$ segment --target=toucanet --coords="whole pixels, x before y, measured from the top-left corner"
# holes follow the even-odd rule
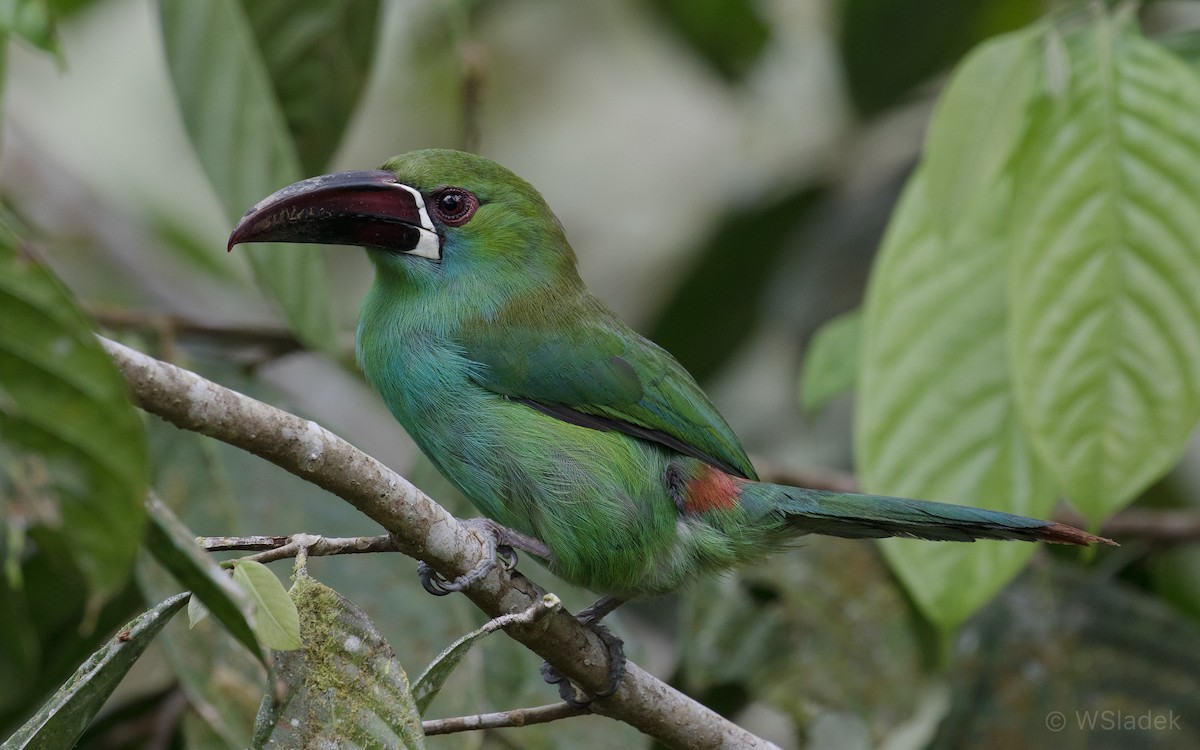
[[[825,491],[761,482],[738,439],[693,378],[669,353],[630,328],[584,286],[562,226],[537,190],[509,170],[483,157],[450,150],[422,150],[395,157],[378,169],[319,176],[285,187],[248,210],[228,243],[279,241],[363,246],[375,268],[375,281],[363,303],[357,333],[357,357],[365,376],[430,461],[489,519],[500,544],[533,551],[557,576],[607,596],[590,616],[593,621],[629,597],[671,591],[696,579],[760,559],[809,533],[855,538],[906,537],[941,541],[1022,540],[1084,545],[1109,541],[1059,523],[976,508],[891,497]]]

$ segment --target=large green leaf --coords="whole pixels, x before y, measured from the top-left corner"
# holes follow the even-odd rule
[[[125,585],[145,524],[144,500],[148,475],[147,449],[141,424],[125,394],[124,383],[68,293],[43,266],[18,256],[14,238],[0,225],[0,438],[10,454],[0,478],[8,490],[0,493],[3,522],[18,532],[30,526],[33,534],[52,534],[64,541],[64,551],[74,559],[97,597],[110,595]]]
[[[0,38],[9,35],[19,38],[45,51],[54,53],[58,53],[58,37],[56,25],[55,10],[50,0],[0,0]]]
[[[303,647],[299,650],[276,653],[276,677],[283,690],[265,696],[255,730],[255,747],[270,747],[424,748],[424,739],[420,719],[403,669],[392,649],[365,613],[336,592],[302,573],[291,591],[302,620]]]
[[[1024,133],[1028,108],[1037,90],[1038,56],[1037,42],[1042,38],[1040,26],[1002,36],[981,45],[970,53],[956,70],[939,100],[927,133],[924,160],[931,215],[947,236],[973,208],[974,204],[988,195]]]
[[[26,724],[0,746],[0,750],[14,750],[32,748],[51,750],[72,747],[121,680],[163,627],[186,604],[189,594],[181,593],[167,600],[135,619],[103,647],[92,655],[59,690]]]
[[[1014,248],[1010,276],[1012,361],[1018,407],[1037,452],[1077,507],[1095,523],[1123,505],[1176,462],[1200,415],[1200,165],[1200,81],[1188,66],[1129,27],[1101,18],[1066,38],[1071,74],[1064,94],[1046,97],[1036,109],[1017,173]]]
[[[1034,457],[1017,421],[1009,379],[1006,343],[1007,246],[1002,232],[1007,196],[1003,184],[977,205],[991,207],[984,215],[970,218],[947,241],[930,212],[927,175],[922,169],[912,178],[894,215],[870,283],[865,304],[856,421],[856,450],[861,481],[866,491],[977,505],[1025,515],[1045,516],[1056,498],[1051,478]],[[909,540],[889,540],[882,545],[886,557],[925,614],[942,628],[953,627],[983,604],[1018,571],[1036,547],[1007,541],[941,545]]]
[[[242,2],[305,174],[316,174],[326,169],[362,93],[375,47],[379,5],[378,0],[246,0]]]
[[[185,125],[204,170],[233,222],[261,198],[303,176],[300,160],[262,53],[242,5],[236,0],[193,2],[186,0],[159,0],[165,53]],[[258,284],[280,307],[299,337],[311,346],[333,352],[336,344],[327,282],[320,256],[315,248],[256,244],[246,248]]]

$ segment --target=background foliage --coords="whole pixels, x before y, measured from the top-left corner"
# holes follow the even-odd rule
[[[117,376],[90,334],[93,326],[226,385],[317,420],[402,472],[462,516],[472,511],[419,457],[354,371],[348,342],[370,271],[361,253],[333,248],[222,249],[233,220],[275,187],[324,170],[368,168],[413,147],[466,147],[500,160],[541,188],[569,231],[588,285],[693,371],[768,471],[853,470],[866,489],[1045,515],[1071,513],[1095,528],[1128,506],[1121,549],[1091,555],[1019,545],[870,544],[820,538],[749,570],[620,612],[615,621],[640,663],[781,746],[892,748],[1031,745],[1180,747],[1200,742],[1195,680],[1200,609],[1199,487],[1190,437],[1200,412],[1200,31],[1200,15],[1188,2],[1117,5],[947,0],[529,2],[10,0],[0,3],[5,78],[0,193],[0,733],[14,747],[83,734],[82,747],[249,747],[267,680],[263,649],[297,645],[294,617],[304,642],[274,673],[300,697],[261,715],[287,717],[321,694],[303,664],[366,672],[387,700],[365,707],[392,743],[418,743],[399,665],[413,675],[481,619],[459,596],[433,601],[392,557],[314,559],[289,601],[272,573],[242,563],[231,581],[189,541],[194,534],[374,534],[375,529],[323,492],[235,450],[142,417],[124,402]],[[467,653],[428,714],[450,716],[546,702],[534,656],[504,639],[488,639]],[[645,744],[627,728],[594,717],[541,727],[428,739],[429,747],[595,747]],[[1077,723],[1082,711],[1179,717],[1169,728],[1113,732]],[[85,659],[103,679],[50,697]],[[576,609],[590,599],[536,570],[533,575]],[[373,645],[354,659],[333,649],[350,634]],[[131,649],[101,645],[131,619]],[[194,590],[188,626],[172,593]],[[343,715],[321,720],[354,736]],[[1047,723],[1056,710],[1069,719],[1062,732]]]

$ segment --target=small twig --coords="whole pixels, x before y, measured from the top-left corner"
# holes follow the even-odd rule
[[[534,707],[492,713],[422,721],[424,735],[430,736],[485,729],[525,726],[569,718],[590,713],[587,708],[575,708],[564,702]]]
[[[198,322],[182,316],[162,312],[121,309],[90,309],[87,314],[101,326],[113,331],[134,330],[152,331],[159,341],[169,359],[175,359],[176,343],[179,338],[211,339],[232,347],[261,349],[263,353],[259,358],[265,361],[281,357],[304,348],[303,344],[289,331],[275,328],[215,326]]]
[[[290,540],[291,536],[257,536],[226,536],[200,537],[197,541],[206,551],[255,551],[273,549],[287,544]]]
[[[207,551],[261,551],[257,554],[248,556],[244,559],[264,563],[298,556],[302,550],[309,556],[321,556],[398,551],[393,536],[385,534],[376,536],[339,538],[299,533],[287,536],[209,537],[200,537],[199,542]]]

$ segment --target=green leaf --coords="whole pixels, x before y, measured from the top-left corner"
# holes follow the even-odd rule
[[[0,0],[0,36],[13,35],[47,52],[58,53],[58,37],[55,20],[55,10],[50,0]]]
[[[959,750],[963,748],[1200,748],[1200,644],[1200,627],[1157,598],[1117,578],[1052,561],[1027,572],[964,628],[953,653],[946,691],[949,704],[935,736],[922,746],[929,750]]]
[[[731,83],[744,79],[758,61],[770,38],[770,27],[760,14],[758,4],[750,0],[648,0],[649,4],[673,32],[725,79]]]
[[[282,694],[269,694],[265,697],[256,722],[254,747],[424,748],[424,739],[419,716],[404,670],[392,650],[365,613],[330,588],[301,573],[290,593],[304,620],[302,649],[276,654],[276,682],[282,685]]]
[[[69,294],[43,266],[18,256],[14,239],[0,223],[0,437],[15,457],[2,468],[13,491],[3,506],[5,524],[36,524],[30,533],[57,535],[84,575],[95,597],[107,597],[121,588],[127,580],[143,531],[145,519],[144,501],[148,476],[147,451],[142,425],[127,398],[123,381]]]
[[[190,621],[193,617],[193,604],[197,607],[201,605],[228,629],[230,633],[261,661],[267,662],[248,620],[252,609],[245,594],[196,542],[195,537],[157,497],[152,496],[147,502],[151,521],[147,535],[146,544],[153,557],[183,585],[195,595],[188,608]],[[273,574],[268,571],[270,578],[278,583]]]
[[[124,676],[171,617],[185,605],[189,595],[181,593],[165,601],[132,621],[104,646],[89,658],[46,704],[1,746],[0,750],[13,750],[28,748],[71,748]]]
[[[419,714],[424,715],[429,706],[440,691],[449,677],[460,664],[475,643],[495,630],[487,630],[485,626],[464,635],[439,654],[414,683],[411,691]]]
[[[938,102],[926,137],[924,163],[931,214],[945,235],[950,235],[963,217],[971,212],[975,203],[988,195],[1024,133],[1030,104],[1037,90],[1041,27],[1002,36],[979,46],[958,66]]]
[[[825,323],[814,336],[805,357],[800,394],[801,405],[807,412],[814,412],[821,408],[829,399],[854,387],[858,371],[862,316],[861,311],[856,309],[841,315]]]
[[[1044,516],[1053,508],[1055,489],[1045,469],[1036,461],[1016,417],[1007,366],[1006,311],[1008,245],[1004,240],[1008,185],[999,185],[978,206],[988,207],[986,214],[966,221],[948,242],[930,212],[926,171],[914,174],[892,219],[873,273],[865,301],[855,433],[859,476],[866,491],[973,505],[1025,515]],[[888,539],[882,548],[890,564],[928,618],[946,630],[961,622],[1015,575],[1036,547],[1031,544],[986,541],[972,544],[938,544]]]
[[[208,726],[224,740],[226,748],[245,748],[250,746],[251,729],[264,689],[268,689],[267,670],[215,618],[207,617],[192,627],[180,617],[163,629],[156,642],[156,648],[166,660],[179,688],[186,694],[189,706],[203,717]],[[178,589],[179,585],[172,575],[148,553],[140,554],[136,572],[138,585],[147,600],[153,600]],[[193,595],[189,600],[189,611],[197,598]]]
[[[185,125],[201,163],[232,222],[238,220],[245,210],[264,196],[303,177],[300,161],[262,54],[241,4],[235,0],[213,0],[199,3],[186,0],[158,0],[166,56]],[[336,347],[329,293],[321,257],[316,248],[257,244],[246,248],[258,285],[278,304],[300,339],[309,345],[332,353]]]
[[[535,616],[539,609],[531,609],[527,612],[514,615],[502,615],[489,621],[479,628],[459,638],[436,657],[417,680],[411,692],[414,697],[418,712],[423,715],[430,704],[440,691],[449,677],[461,663],[473,645],[484,637],[514,622],[527,621],[529,617]],[[535,607],[551,611],[561,608],[561,603],[555,594],[547,594]]]
[[[209,615],[208,609],[199,601],[198,597],[193,596],[190,600],[187,608],[188,618],[188,626],[191,630],[200,623],[204,621]]]
[[[243,0],[242,5],[248,18],[305,174],[318,174],[326,169],[362,93],[375,47],[379,5],[378,0]]]
[[[253,627],[259,643],[268,648],[285,651],[301,648],[299,616],[295,605],[279,580],[265,565],[254,561],[243,560],[238,562],[234,570],[233,580],[248,596],[254,605]]]
[[[921,649],[905,597],[875,550],[859,542],[815,535],[806,541],[802,550],[771,556],[765,561],[721,577],[698,580],[680,594],[678,637],[680,654],[675,683],[709,707],[724,714],[737,714],[742,705],[762,701],[792,717],[817,717],[827,712],[861,715],[870,722],[873,736],[889,736],[896,725],[916,714],[921,691],[913,689],[921,669]]]
[[[1072,501],[1094,524],[1127,503],[1177,461],[1200,415],[1200,221],[1200,81],[1187,65],[1130,29],[1101,18],[1065,39],[1072,74],[1062,97],[1045,99],[1037,109],[1016,175],[1015,195],[1020,196],[1010,222],[1016,228],[1010,273],[1012,362],[1019,413],[1038,453]]]

